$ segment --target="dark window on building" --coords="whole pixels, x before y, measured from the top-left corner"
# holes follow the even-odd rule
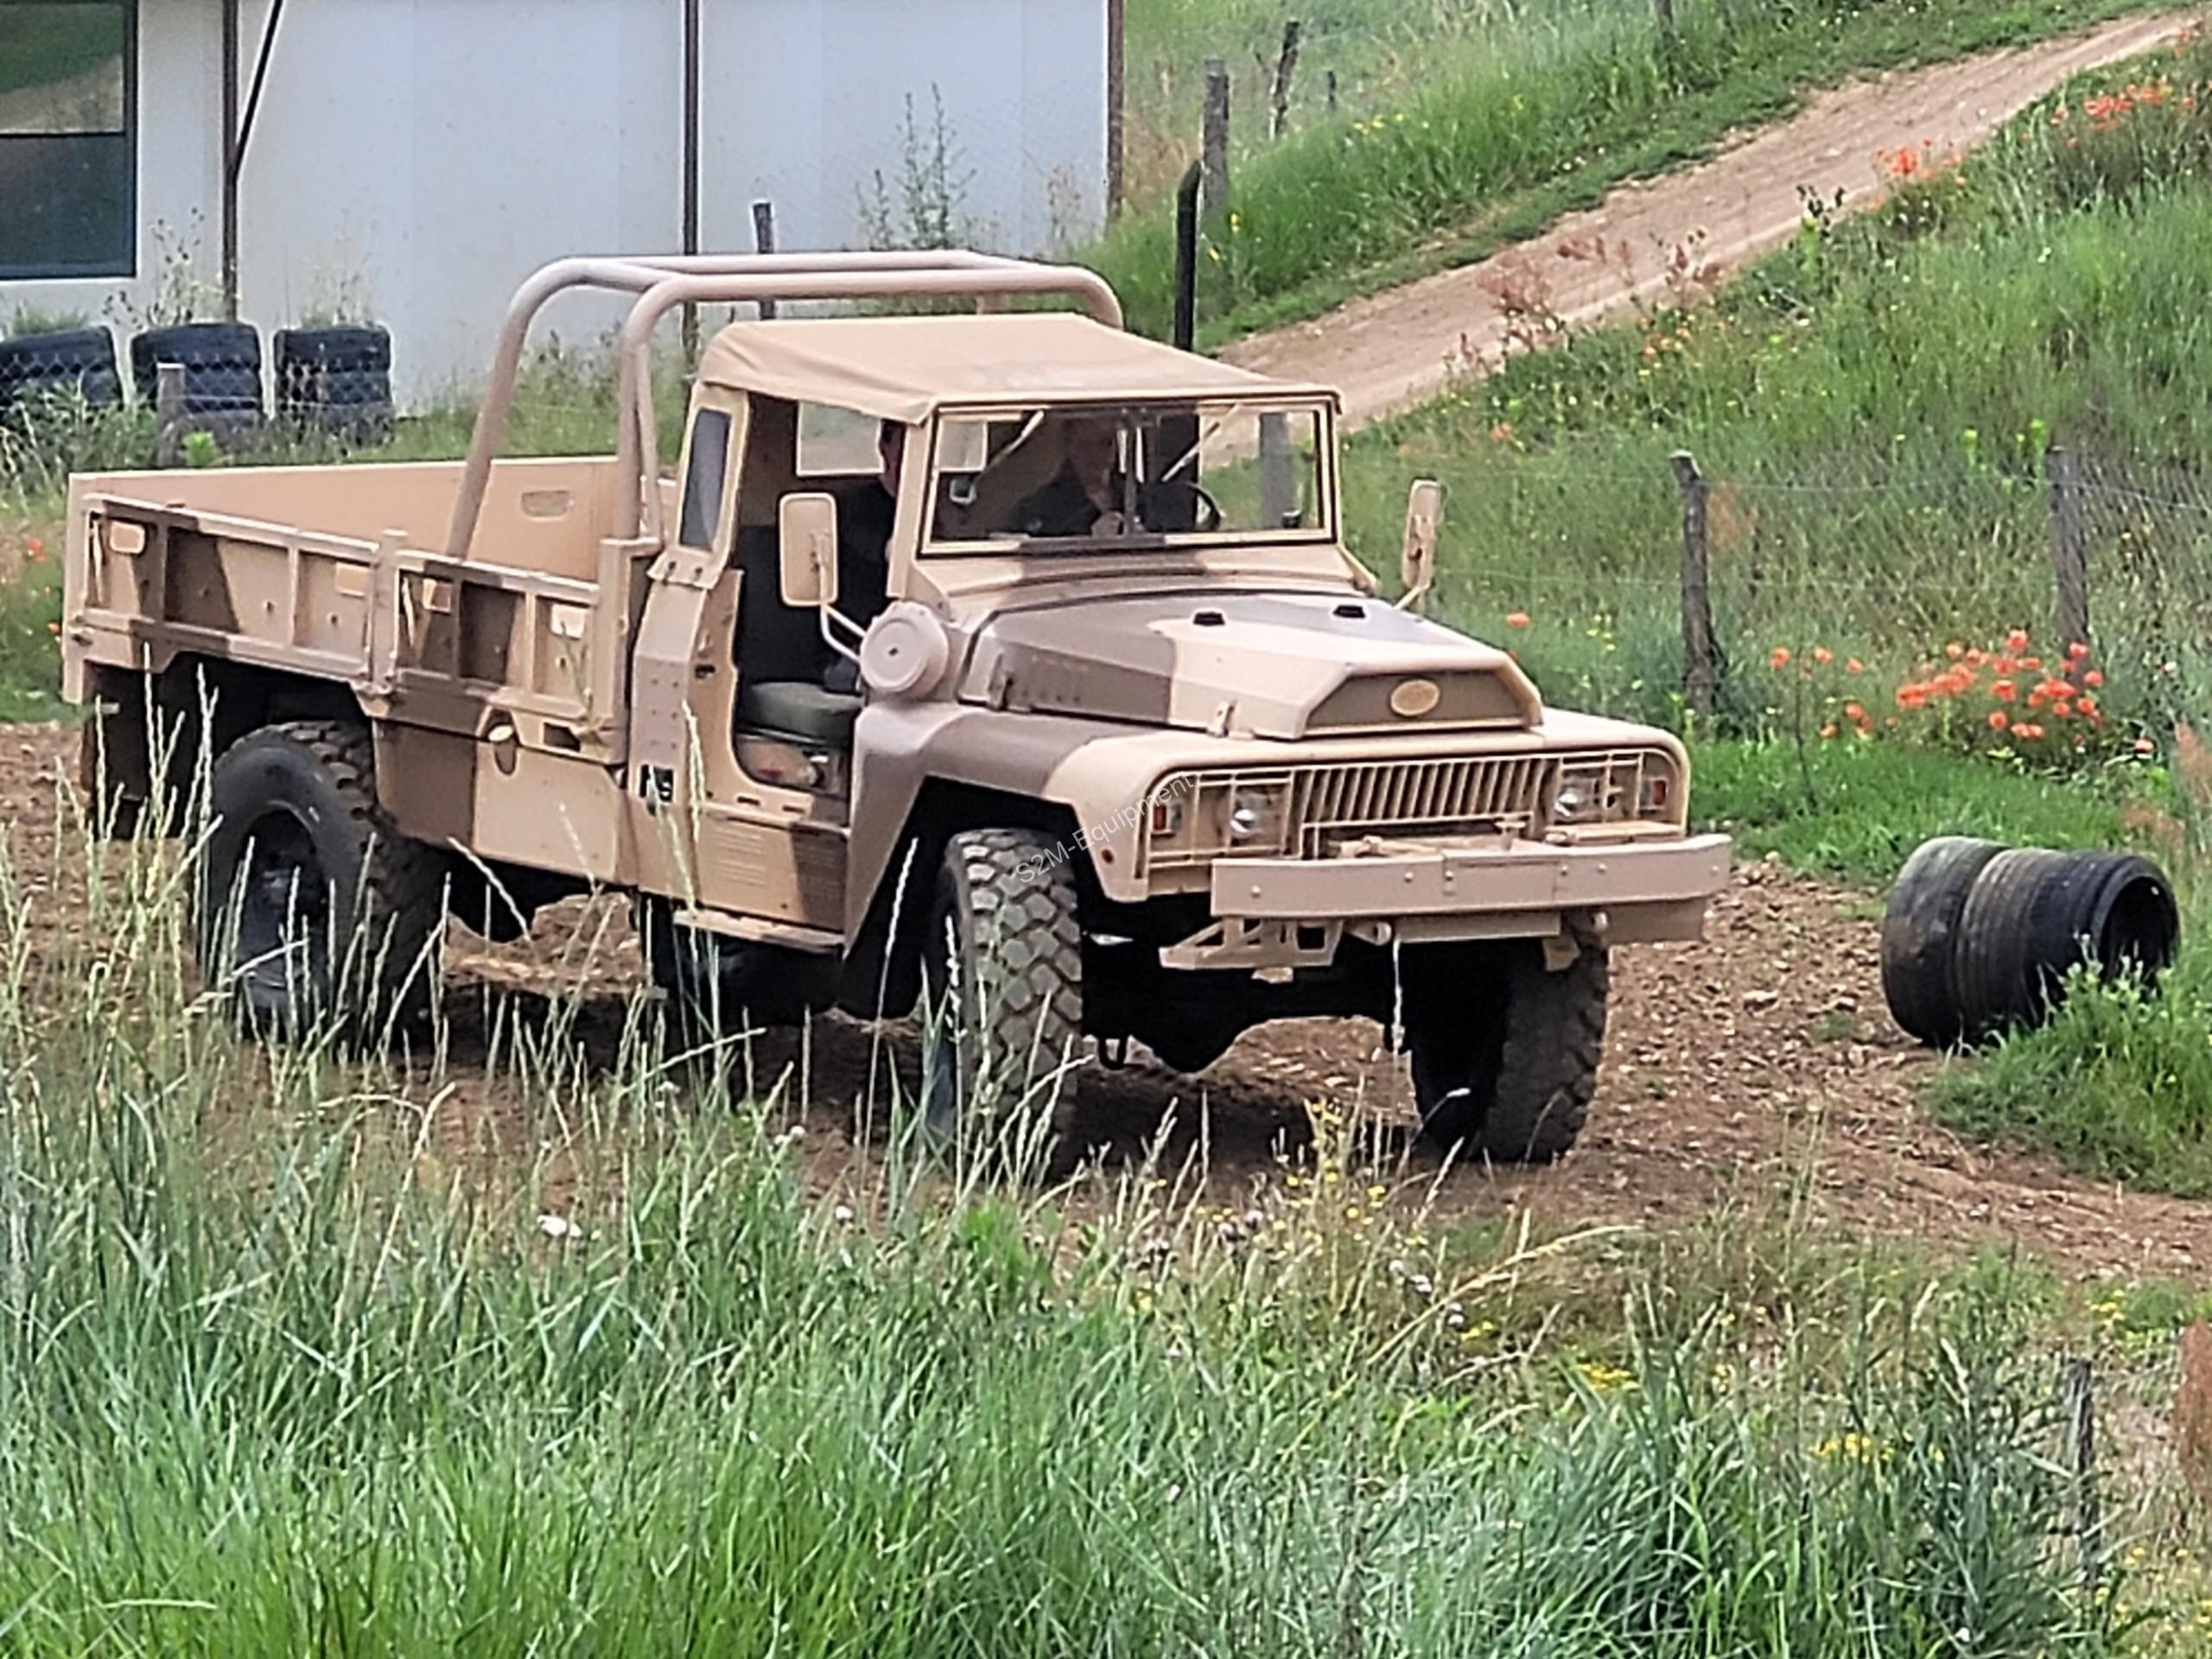
[[[135,136],[137,0],[0,0],[0,278],[130,275],[136,267]]]
[[[689,548],[710,549],[718,525],[727,478],[731,418],[726,410],[704,407],[695,416],[688,472],[682,506],[679,542]]]

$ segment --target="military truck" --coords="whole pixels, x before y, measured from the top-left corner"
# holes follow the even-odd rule
[[[787,1021],[823,1008],[932,1027],[920,1103],[940,1128],[1009,1111],[1073,1142],[1084,1138],[1083,1072],[1141,1045],[1168,1068],[1199,1071],[1250,1026],[1282,1016],[1370,1016],[1402,1036],[1427,1131],[1492,1159],[1550,1159],[1576,1138],[1598,1073],[1612,946],[1695,938],[1729,864],[1726,838],[1687,833],[1687,757],[1668,733],[1548,708],[1511,656],[1419,615],[1438,533],[1435,486],[1414,486],[1395,604],[1344,548],[1333,392],[1261,377],[1124,332],[1113,292],[1090,271],[960,253],[585,258],[548,265],[515,296],[465,461],[104,474],[72,480],[63,636],[67,696],[89,707],[87,761],[120,808],[174,807],[205,769],[198,951],[205,979],[265,1023],[373,1025],[421,1001],[448,919],[508,939],[561,897],[609,888],[632,893],[653,976],[683,1011]],[[578,287],[633,296],[620,334],[619,433],[609,457],[499,458],[530,327],[550,297]],[[704,348],[674,466],[660,464],[649,354],[655,324],[674,308],[772,302],[919,302],[731,321]]]

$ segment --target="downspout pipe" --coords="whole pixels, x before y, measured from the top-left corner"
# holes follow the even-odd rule
[[[258,48],[251,85],[241,114],[238,106],[242,0],[223,0],[221,53],[222,99],[224,115],[221,203],[221,290],[226,319],[236,321],[239,305],[239,194],[243,165],[257,119],[285,0],[272,0]]]

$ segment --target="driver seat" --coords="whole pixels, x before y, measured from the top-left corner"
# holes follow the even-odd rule
[[[779,533],[773,524],[740,527],[734,550],[740,574],[737,725],[741,730],[782,737],[802,744],[849,747],[862,701],[859,695],[829,690],[822,682],[834,655],[820,636],[817,618],[810,608],[785,605],[780,594]]]
[[[750,680],[742,683],[738,703],[739,723],[747,731],[787,738],[804,743],[844,748],[850,747],[855,723],[863,704],[861,696],[830,690],[817,682],[794,679]]]

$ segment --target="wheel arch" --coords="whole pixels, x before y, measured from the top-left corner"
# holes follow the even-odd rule
[[[179,827],[179,809],[191,798],[193,784],[203,766],[246,735],[266,726],[305,720],[349,721],[369,724],[357,696],[346,683],[197,653],[180,653],[154,674],[109,664],[90,664],[87,700],[92,711],[83,729],[79,780],[87,791],[139,805],[156,805],[171,830]]]

